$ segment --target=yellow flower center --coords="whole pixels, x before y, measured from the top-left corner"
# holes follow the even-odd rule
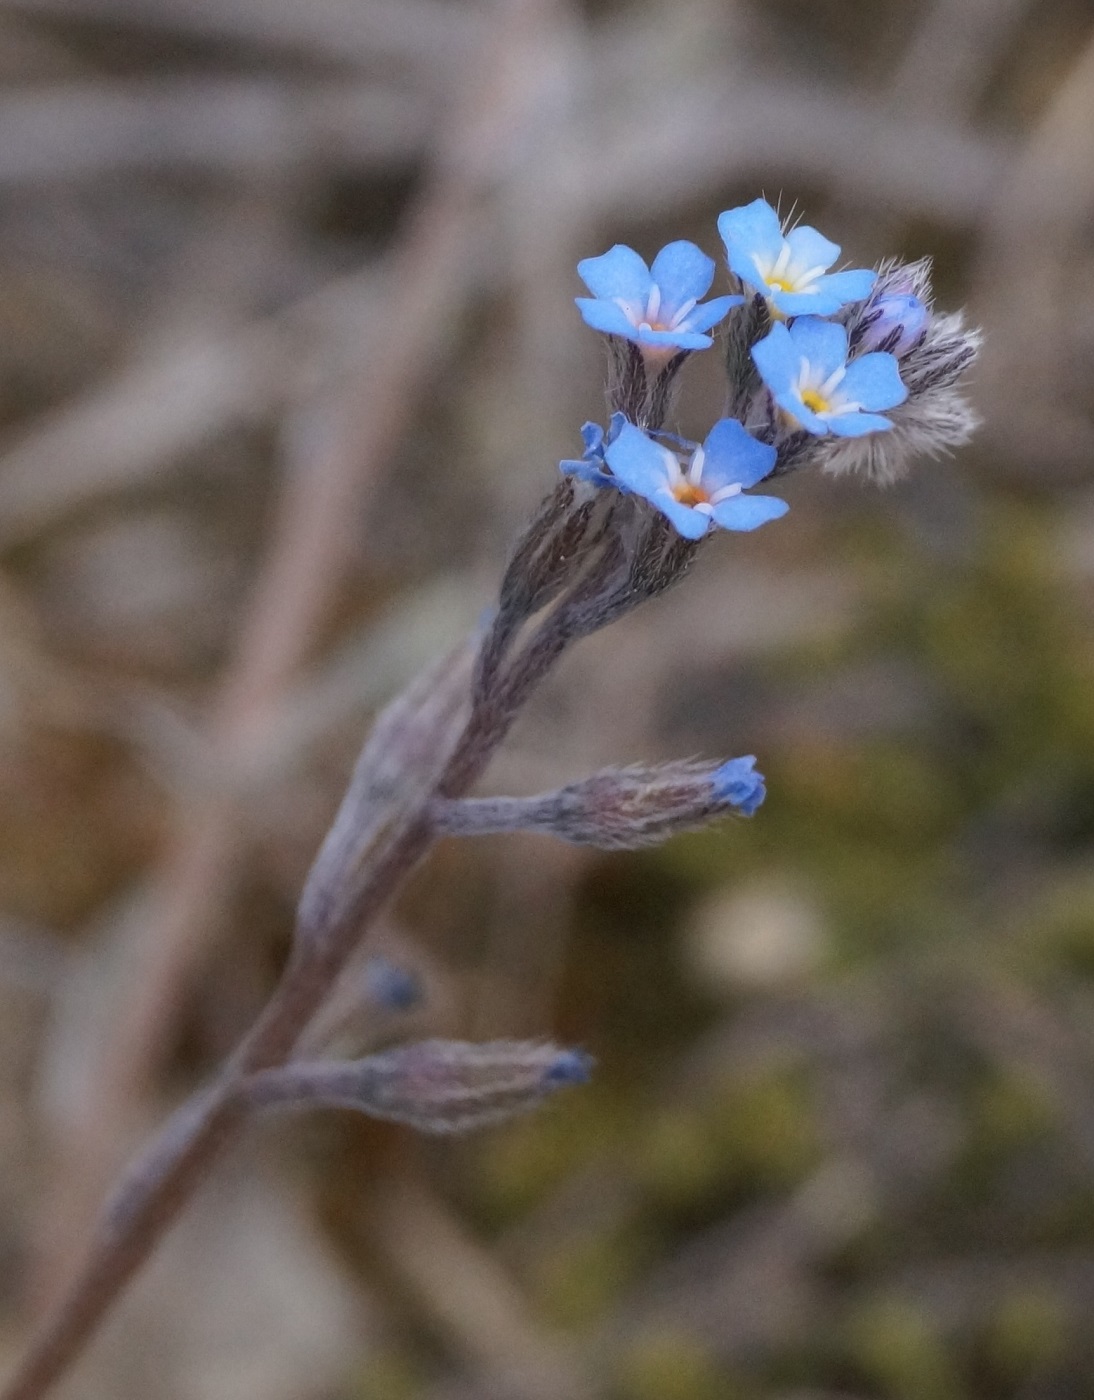
[[[690,507],[709,503],[711,496],[700,486],[695,485],[684,479],[672,488],[672,493],[678,502]]]
[[[816,389],[803,389],[800,394],[803,404],[813,412],[817,414],[821,414],[829,409],[829,402]]]
[[[796,284],[786,276],[771,274],[767,279],[769,289],[789,293],[794,293],[797,289]]]

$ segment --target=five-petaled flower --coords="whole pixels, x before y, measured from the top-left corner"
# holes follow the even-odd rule
[[[752,350],[753,359],[777,405],[801,427],[812,434],[857,437],[891,428],[892,423],[878,412],[901,404],[907,396],[894,355],[884,352],[865,353],[848,362],[848,334],[841,324],[804,316],[787,325],[779,323]]]
[[[778,213],[762,198],[742,207],[723,212],[718,219],[718,227],[726,248],[729,268],[744,284],[765,296],[775,315],[787,318],[805,314],[827,316],[849,303],[867,298],[877,277],[869,268],[831,273],[827,271],[839,255],[841,249],[810,226],[800,226],[784,234]]]
[[[636,342],[648,356],[667,357],[676,352],[709,348],[713,339],[705,333],[722,320],[730,309],[743,301],[741,296],[724,296],[698,304],[711,287],[716,264],[693,243],[681,240],[665,246],[649,268],[639,254],[625,245],[617,245],[603,255],[580,261],[577,271],[593,296],[575,298],[585,322],[596,330]]]
[[[755,770],[756,758],[752,755],[727,760],[711,776],[712,788],[716,799],[736,808],[743,816],[752,816],[763,802],[766,795],[765,781],[763,775]]]
[[[782,499],[764,496],[743,496],[743,490],[758,483],[772,471],[776,461],[776,450],[752,437],[736,419],[724,419],[715,424],[702,446],[694,446],[685,469],[676,453],[628,422],[604,451],[608,465],[623,489],[643,496],[665,514],[680,535],[695,541],[705,535],[712,524],[728,530],[751,530],[786,513],[788,506]]]

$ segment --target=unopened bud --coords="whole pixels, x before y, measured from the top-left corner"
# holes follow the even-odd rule
[[[421,1131],[438,1134],[457,1133],[496,1123],[536,1107],[555,1090],[587,1081],[594,1061],[584,1052],[541,1043],[504,1040],[479,1044],[459,1041],[431,1040],[394,1049],[356,1061],[307,1061],[256,1073],[246,1083],[246,1099],[252,1107],[266,1109],[343,1108],[406,1124]]]
[[[885,351],[900,359],[920,343],[927,331],[931,314],[927,306],[916,296],[909,294],[889,294],[879,298],[868,312],[863,324],[859,344],[860,352]]]
[[[365,968],[364,979],[366,995],[375,1005],[400,1012],[412,1009],[421,1002],[423,993],[419,980],[413,973],[378,956],[370,959]]]
[[[755,770],[755,757],[749,756],[719,764],[680,762],[651,767],[608,769],[555,791],[528,798],[492,798],[439,802],[431,809],[437,826],[448,835],[470,835],[534,829],[576,844],[608,849],[631,849],[659,843],[678,833],[699,827],[732,813],[751,817],[765,797],[764,777]]]

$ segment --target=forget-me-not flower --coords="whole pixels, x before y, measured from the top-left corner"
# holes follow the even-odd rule
[[[724,419],[716,423],[703,444],[694,448],[685,469],[676,453],[627,422],[604,452],[609,466],[623,489],[643,496],[666,515],[680,535],[695,541],[705,535],[712,524],[728,530],[751,530],[786,513],[788,506],[782,499],[764,496],[746,496],[741,493],[767,476],[776,464],[776,450],[752,437],[736,419]]]
[[[877,277],[869,268],[828,273],[841,249],[810,226],[800,226],[784,234],[778,214],[762,197],[747,205],[721,213],[717,225],[724,241],[730,270],[748,286],[764,295],[776,314],[783,317],[832,314],[848,303],[867,298]]]
[[[891,428],[892,423],[877,411],[895,407],[908,397],[894,355],[884,352],[866,353],[848,362],[848,334],[841,324],[803,316],[789,325],[778,323],[752,350],[753,359],[776,403],[804,429],[812,434],[857,437]]]
[[[681,240],[665,246],[649,268],[639,254],[625,245],[617,245],[603,255],[580,261],[577,270],[593,297],[575,299],[586,323],[596,330],[636,342],[646,354],[668,356],[677,351],[708,348],[713,340],[705,333],[722,320],[729,310],[743,301],[741,296],[723,296],[698,304],[711,287],[716,264],[693,243]]]
[[[765,781],[763,775],[755,770],[756,758],[751,755],[729,760],[720,766],[710,777],[716,799],[734,807],[745,816],[752,816],[763,802],[766,795]]]

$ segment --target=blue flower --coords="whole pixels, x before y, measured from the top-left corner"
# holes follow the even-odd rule
[[[667,356],[676,351],[708,348],[713,340],[705,333],[722,320],[729,310],[743,301],[741,296],[723,296],[700,305],[698,300],[709,291],[715,272],[715,263],[690,241],[676,241],[664,247],[649,268],[635,250],[619,244],[603,255],[581,261],[576,269],[593,297],[575,299],[584,319],[593,329],[634,341],[648,352]]]
[[[899,359],[919,344],[926,333],[931,317],[930,309],[917,297],[911,294],[897,294],[878,297],[865,311],[859,344],[862,350],[886,349]]]
[[[730,269],[741,281],[766,297],[776,313],[786,318],[806,314],[829,316],[847,303],[866,299],[875,283],[876,274],[868,268],[827,273],[841,249],[810,226],[799,226],[785,235],[777,212],[765,199],[758,199],[747,205],[724,212],[718,218],[718,228],[725,245]]]
[[[777,323],[768,335],[753,347],[752,357],[776,403],[802,428],[813,434],[855,437],[890,429],[892,423],[876,411],[900,405],[907,396],[894,355],[883,352],[866,353],[848,362],[848,334],[841,324],[803,316],[789,325]]]
[[[754,439],[736,419],[723,419],[714,426],[702,446],[693,449],[685,470],[676,453],[627,422],[605,452],[607,463],[623,489],[642,495],[666,515],[680,535],[693,540],[703,537],[712,524],[728,530],[751,530],[784,514],[789,508],[783,500],[764,496],[745,497],[741,492],[769,475],[777,460],[775,449]]]
[[[581,433],[585,449],[580,460],[568,459],[561,461],[559,465],[562,472],[597,485],[614,484],[614,479],[606,469],[605,449],[618,435],[626,420],[622,413],[615,413],[610,417],[607,433],[597,423],[587,422],[582,426]]]
[[[715,799],[737,808],[745,816],[752,816],[765,799],[766,791],[763,775],[755,771],[756,756],[747,756],[729,760],[716,770],[710,778]]]

